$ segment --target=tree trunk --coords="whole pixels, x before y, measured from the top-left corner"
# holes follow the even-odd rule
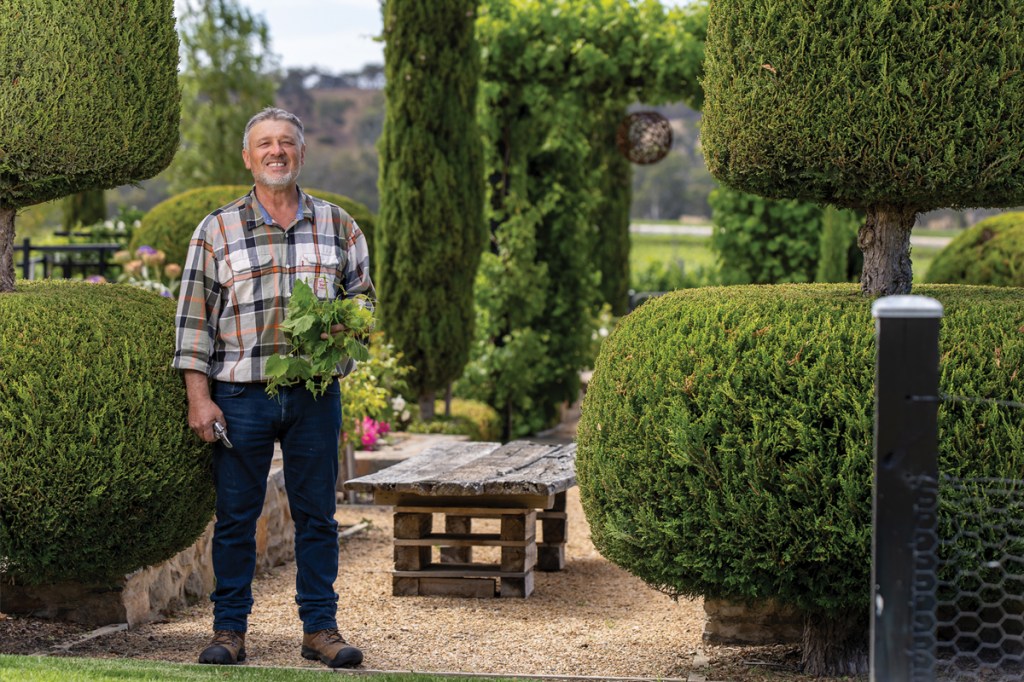
[[[425,422],[434,419],[435,413],[435,394],[433,390],[429,390],[421,393],[418,399],[418,403],[420,412],[420,419]]]
[[[861,284],[862,293],[867,296],[879,296],[911,293],[912,273],[910,254],[910,235],[916,216],[915,209],[903,207],[873,206],[868,208],[865,224],[860,229],[857,243],[864,256]]]
[[[868,654],[869,614],[862,609],[843,613],[833,618],[818,614],[806,614],[804,623],[802,655],[803,673],[821,677],[865,674],[869,672]]]
[[[12,208],[0,207],[0,293],[14,292],[15,280],[14,247],[15,232],[14,227],[16,209]]]

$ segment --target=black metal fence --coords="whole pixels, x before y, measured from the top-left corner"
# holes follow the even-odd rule
[[[15,250],[21,253],[20,267],[22,276],[28,280],[53,277],[70,278],[78,276],[85,277],[97,275],[110,279],[120,271],[120,266],[112,261],[113,254],[125,247],[116,243],[73,244],[57,245],[33,245],[27,237]]]
[[[938,468],[937,414],[940,402],[957,399],[939,394],[938,341],[943,306],[932,299],[910,296],[878,299],[874,306],[877,339],[875,446],[875,482],[873,504],[871,658],[871,679],[881,682],[948,680],[1024,680],[1024,491],[1024,481],[993,479],[965,479],[942,475]],[[1024,406],[1010,401],[987,401],[1015,411]]]

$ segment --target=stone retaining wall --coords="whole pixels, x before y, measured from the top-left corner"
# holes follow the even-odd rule
[[[3,586],[0,608],[4,613],[30,615],[35,617],[54,618],[95,626],[126,622],[130,627],[155,620],[183,607],[207,599],[214,586],[211,552],[213,525],[212,521],[194,544],[161,564],[135,571],[116,584],[99,586],[73,583],[34,587],[26,586]],[[294,529],[284,486],[283,470],[276,465],[270,473],[264,507],[257,526],[257,573],[285,563],[294,559]]]

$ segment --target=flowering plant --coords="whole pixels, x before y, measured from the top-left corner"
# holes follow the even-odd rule
[[[363,450],[374,450],[382,440],[383,442],[391,429],[389,422],[378,421],[368,416],[364,416],[361,423],[358,428],[359,434],[359,439]]]
[[[175,263],[165,264],[166,256],[164,252],[147,245],[142,245],[133,254],[126,250],[116,252],[113,257],[114,262],[122,265],[123,271],[118,281],[152,291],[164,297],[173,298],[179,289],[182,270],[181,266]]]
[[[371,449],[380,445],[383,437],[395,430],[401,430],[414,417],[401,393],[407,389],[404,377],[411,369],[401,363],[401,354],[395,351],[394,346],[385,340],[379,331],[370,335],[370,358],[360,362],[354,371],[341,380],[344,438],[358,449]]]

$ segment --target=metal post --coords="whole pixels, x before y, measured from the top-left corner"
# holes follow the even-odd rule
[[[23,271],[23,276],[26,281],[32,279],[33,269],[31,265],[30,254],[31,249],[30,238],[25,238],[23,242],[23,261],[22,265]]]
[[[915,609],[934,612],[934,552],[919,552],[917,545],[923,533],[934,537],[935,528],[921,529],[918,520],[933,524],[937,475],[938,340],[943,308],[937,300],[918,296],[890,296],[876,300],[871,309],[876,321],[877,352],[875,388],[874,466],[872,561],[871,681],[904,682],[934,678],[934,652],[922,651],[934,645],[934,632],[923,632],[915,626]],[[930,569],[933,575],[929,581],[919,577]]]

